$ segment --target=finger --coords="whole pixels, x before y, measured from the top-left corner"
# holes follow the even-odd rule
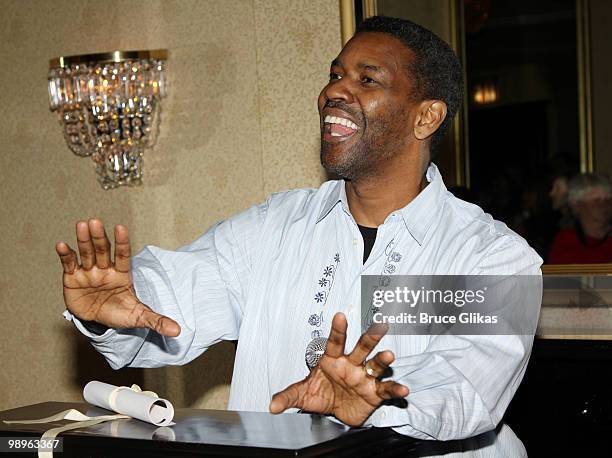
[[[345,345],[346,340],[347,322],[345,315],[342,313],[336,313],[332,321],[332,326],[325,351],[325,355],[333,358],[337,358],[344,355]]]
[[[142,304],[141,312],[136,324],[136,327],[145,327],[151,329],[164,336],[175,337],[179,335],[181,331],[180,325],[175,321],[170,318],[152,311],[150,308]]]
[[[388,400],[398,398],[405,398],[409,393],[409,389],[404,385],[391,381],[381,382],[377,381],[376,393],[380,398],[384,400]]]
[[[115,242],[115,269],[120,272],[130,272],[131,251],[127,226],[120,225],[116,225],[114,230]]]
[[[302,380],[291,385],[281,392],[277,393],[273,396],[269,406],[269,411],[274,414],[278,414],[283,412],[289,408],[302,408],[300,401],[300,393],[304,385]]]
[[[65,273],[70,274],[74,273],[77,267],[77,257],[76,253],[70,246],[63,242],[58,242],[56,245],[56,251],[60,259]]]
[[[375,357],[366,362],[365,367],[371,371],[367,374],[377,378],[382,376],[388,369],[390,364],[394,361],[395,357],[391,351],[383,351],[378,353],[377,353]]]
[[[360,338],[356,344],[352,352],[349,354],[348,359],[354,364],[361,365],[387,332],[389,326],[375,325],[369,328]]]
[[[106,234],[102,221],[95,219],[90,219],[88,222],[89,230],[93,243],[95,251],[97,267],[104,269],[109,268],[111,264],[110,255],[110,242]]]
[[[89,229],[88,223],[85,221],[79,221],[76,226],[77,242],[81,263],[81,264],[85,270],[90,270],[95,264],[95,252]]]

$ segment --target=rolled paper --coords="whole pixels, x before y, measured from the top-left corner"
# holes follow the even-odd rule
[[[171,424],[174,414],[174,409],[171,403],[167,400],[160,398],[153,392],[142,392],[136,384],[131,387],[120,386],[120,387],[97,381],[91,381],[85,387],[83,391],[83,396],[85,401],[93,405],[141,420],[157,426],[167,426]]]
[[[130,387],[123,386],[119,387],[101,382],[92,381],[85,386],[83,394],[85,400],[92,405],[117,412],[119,414],[90,417],[74,409],[66,410],[45,418],[24,420],[2,420],[8,424],[33,424],[50,423],[62,420],[72,420],[73,422],[60,427],[49,429],[43,434],[41,439],[54,439],[60,432],[96,425],[100,423],[111,422],[115,424],[115,435],[120,423],[116,421],[132,417],[162,427],[155,430],[152,436],[167,440],[174,440],[174,433],[172,429],[164,427],[173,424],[174,409],[169,401],[159,398],[156,393],[148,391],[142,391],[137,384]],[[39,458],[53,458],[53,451],[44,448],[40,445],[38,451]]]

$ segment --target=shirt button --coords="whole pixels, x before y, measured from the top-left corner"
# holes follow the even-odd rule
[[[354,246],[358,245],[358,239],[356,238],[353,239],[353,244]]]
[[[380,415],[381,419],[385,419],[386,417],[386,412],[384,411],[382,411]]]
[[[348,306],[347,309],[348,313],[351,314],[352,314],[353,310],[353,306],[352,304]]]

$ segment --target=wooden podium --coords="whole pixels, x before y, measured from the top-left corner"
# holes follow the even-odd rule
[[[216,456],[232,457],[257,456],[273,457],[296,456],[310,457],[315,456],[418,456],[418,441],[396,433],[389,428],[365,428],[351,429],[318,415],[304,414],[289,414],[274,415],[266,413],[188,409],[177,409],[174,420],[176,424],[169,427],[158,427],[135,419],[123,419],[65,432],[60,435],[63,440],[63,451],[54,454],[57,458],[74,457],[173,457]],[[74,408],[89,416],[108,415],[110,412],[82,403],[46,402],[38,404],[0,412],[0,420],[20,420],[44,418],[64,410]],[[39,438],[44,431],[69,423],[65,421],[43,424],[6,424],[0,421],[0,435],[6,443],[6,437],[26,437]],[[29,453],[20,452],[13,455],[18,457],[37,456],[35,452]]]

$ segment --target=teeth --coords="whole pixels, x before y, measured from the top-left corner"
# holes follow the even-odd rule
[[[358,126],[353,122],[345,118],[327,115],[324,120],[324,123],[335,124],[339,124],[350,128],[354,130],[358,130]]]

